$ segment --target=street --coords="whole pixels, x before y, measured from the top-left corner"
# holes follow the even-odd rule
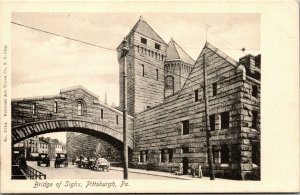
[[[37,162],[35,161],[27,161],[27,164],[33,168],[47,175],[47,179],[123,179],[123,173],[122,169],[112,167],[109,172],[103,171],[94,171],[89,169],[81,168],[76,167],[76,165],[72,165],[72,163],[69,163],[68,168],[63,166],[59,168],[54,168],[54,161],[50,161],[50,167],[45,167],[44,163],[42,166],[37,166]],[[148,179],[160,180],[173,179],[175,178],[171,178],[162,176],[151,175],[140,173],[135,173],[129,172],[129,179],[134,179],[138,180],[145,179],[150,180]]]

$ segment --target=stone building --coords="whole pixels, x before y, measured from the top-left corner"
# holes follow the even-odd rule
[[[15,144],[14,145],[13,149],[15,150],[22,151],[21,153],[24,155],[27,160],[33,160],[37,158],[39,153],[39,138],[38,136],[34,136],[30,138]]]
[[[132,140],[129,155],[130,167],[139,168],[146,168],[146,162],[149,161],[152,169],[170,172],[174,166],[178,167],[179,163],[183,163],[183,171],[186,175],[192,165],[202,165],[204,175],[208,175],[206,136],[205,106],[203,92],[204,83],[203,74],[203,67],[206,66],[208,108],[209,118],[208,122],[211,146],[216,176],[221,177],[240,179],[260,179],[260,76],[261,60],[260,56],[247,55],[236,61],[211,44],[207,42],[195,62],[172,38],[168,44],[156,33],[144,19],[140,18],[124,39],[128,40],[126,46],[129,50],[126,56],[127,71],[127,84],[128,132]],[[67,149],[70,159],[83,154],[88,155],[98,152],[112,161],[120,161],[122,148],[122,128],[122,96],[123,92],[122,73],[124,56],[121,56],[122,43],[117,47],[118,53],[120,88],[120,103],[118,109],[106,105],[99,101],[96,95],[82,87],[78,87],[61,90],[60,95],[48,97],[16,100],[12,102],[13,118],[12,124],[17,126],[24,123],[42,119],[46,120],[55,119],[81,120],[80,124],[88,120],[93,122],[89,131],[82,131],[82,126],[76,122],[68,121],[67,125],[73,132],[67,132]],[[117,130],[112,132],[106,130],[94,135],[91,130],[100,128],[97,123]],[[14,133],[12,138],[17,139],[23,134]],[[33,128],[27,128],[31,132]],[[57,125],[53,124],[55,130]]]
[[[40,137],[39,140],[39,153],[44,154],[49,154],[49,142],[45,139],[42,137]]]
[[[126,37],[128,44],[129,51],[127,55],[127,96],[128,110],[134,117],[134,129],[135,145],[131,163],[133,167],[145,168],[147,160],[151,163],[153,169],[165,171],[169,171],[180,163],[183,163],[184,173],[186,175],[192,164],[197,165],[201,164],[206,175],[207,173],[207,159],[205,117],[203,90],[203,66],[207,66],[207,93],[209,109],[209,123],[214,165],[217,177],[224,177],[242,179],[259,178],[260,156],[260,55],[256,56],[248,55],[242,58],[237,62],[209,43],[206,43],[196,62],[172,39],[169,44],[165,43],[155,31],[141,17]],[[122,66],[123,58],[121,54],[122,43],[118,48],[118,58],[120,65],[120,100],[122,100]]]

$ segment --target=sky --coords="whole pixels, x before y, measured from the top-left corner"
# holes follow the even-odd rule
[[[212,14],[194,13],[190,14],[160,13],[28,13],[17,12],[12,14],[12,21],[18,23],[47,31],[64,36],[109,48],[116,49],[123,39],[142,15],[144,19],[163,39],[167,44],[172,37],[195,61],[201,52],[206,40],[236,60],[249,53],[254,54],[260,54],[260,14]],[[100,101],[104,101],[105,93],[107,93],[108,104],[119,105],[119,68],[116,51],[111,51],[84,44],[12,24],[11,28],[12,42],[12,97],[16,98],[59,94],[60,89],[77,85],[81,85],[99,96]],[[246,48],[245,53],[240,50]]]

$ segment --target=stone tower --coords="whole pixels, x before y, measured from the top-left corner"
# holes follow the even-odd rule
[[[125,38],[127,41],[127,46],[129,50],[126,57],[127,69],[127,104],[128,114],[133,115],[136,113],[141,112],[158,104],[163,102],[164,96],[164,62],[166,58],[166,51],[167,45],[163,40],[148,24],[141,16],[140,18]],[[122,67],[123,57],[121,56],[122,42],[118,47],[119,74],[120,98],[120,109],[123,109],[122,97],[123,91],[122,74],[123,70]]]
[[[165,97],[172,95],[181,89],[184,84],[185,81],[191,71],[193,66],[194,66],[195,61],[176,43],[172,38],[168,45],[167,50],[167,56],[165,62],[165,68],[164,66],[165,72]]]

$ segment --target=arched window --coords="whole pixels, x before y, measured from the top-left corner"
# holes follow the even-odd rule
[[[79,116],[83,116],[83,103],[82,102],[78,102],[77,105],[77,115]]]
[[[174,78],[171,76],[167,76],[165,79],[165,90],[167,94],[173,94],[174,92]]]

